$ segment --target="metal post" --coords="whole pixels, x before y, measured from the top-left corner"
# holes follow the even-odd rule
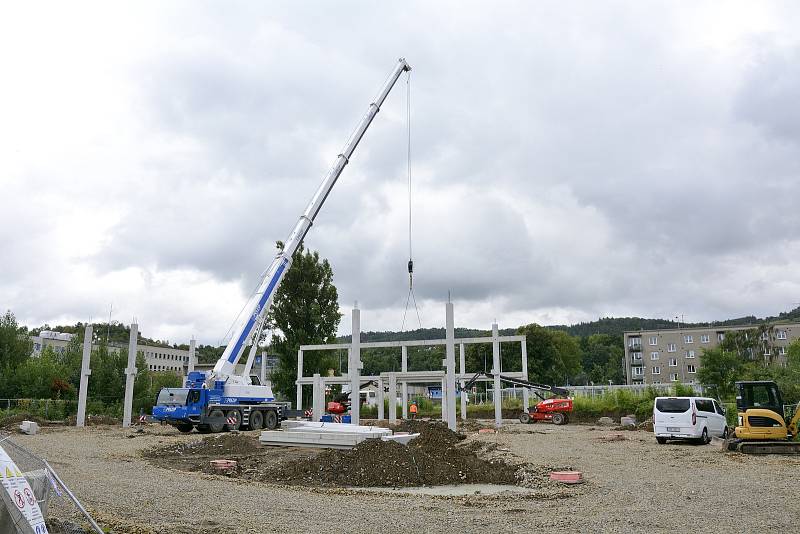
[[[297,378],[298,382],[296,384],[296,410],[302,410],[302,385],[299,381],[303,376],[303,351],[298,349],[297,372]]]
[[[455,355],[454,332],[454,311],[452,302],[446,302],[446,382],[447,422],[449,430],[456,431],[456,398],[455,393],[456,389],[455,374]]]
[[[467,417],[467,397],[468,393],[464,390],[465,380],[461,378],[460,382],[460,386],[461,394],[460,392],[461,410],[461,419],[466,421]],[[462,342],[459,346],[459,368],[462,375],[466,373],[465,368],[465,346]]]
[[[130,330],[130,336],[128,354],[128,365],[125,370],[126,378],[123,412],[123,427],[131,427],[132,406],[134,382],[137,373],[136,364],[138,333],[138,324],[132,323]]]
[[[402,419],[408,419],[408,387],[407,378],[404,378],[401,388],[402,402]],[[407,350],[407,346],[401,346],[401,369],[402,373],[408,372],[407,360],[408,360]]]
[[[360,359],[360,311],[356,302],[352,311],[352,318],[351,341],[350,356],[348,364],[348,371],[351,388],[351,423],[355,425],[360,425],[360,371],[362,367],[362,363]]]
[[[85,416],[88,385],[88,378],[91,374],[90,361],[92,345],[93,327],[90,325],[85,327],[84,342],[81,370],[78,401],[78,408],[76,422],[76,427],[83,427],[85,423]]]
[[[498,326],[495,322],[492,326],[493,367],[492,372],[494,379],[493,395],[495,418],[495,426],[500,427],[502,423],[502,406],[501,381],[499,376],[500,372],[500,347]]]
[[[521,342],[522,368],[522,372],[524,376],[524,380],[529,380],[528,375],[528,359],[527,352],[526,339]],[[529,392],[528,388],[523,388],[523,407],[524,411],[527,411],[530,405]]]
[[[397,395],[397,382],[395,373],[390,373],[388,376],[388,389],[389,387],[388,395],[389,399],[388,404],[388,408],[389,412],[388,416],[389,424],[392,425],[396,423],[397,415],[396,405]]]
[[[379,421],[383,421],[385,416],[384,409],[384,397],[383,380],[380,376],[377,381],[377,393],[376,397],[377,405],[377,417]]]

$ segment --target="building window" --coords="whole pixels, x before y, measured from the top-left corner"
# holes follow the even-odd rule
[[[765,333],[762,333],[761,339],[765,341],[769,340],[769,336],[768,332],[763,332]]]
[[[684,338],[684,342],[688,344],[694,343],[693,342],[693,336],[691,335],[685,335]]]
[[[660,367],[653,367],[651,371],[652,374],[655,375],[660,375]]]
[[[659,352],[658,351],[654,351],[652,352],[651,353],[651,360],[658,360],[660,356]]]
[[[670,375],[670,381],[674,382],[679,380],[679,376],[677,373],[673,373],[671,374]]]
[[[770,356],[771,352],[769,347],[765,347],[764,351],[764,355],[766,356]]]
[[[679,364],[677,364],[677,359],[675,358],[670,358],[669,361],[669,366],[671,367],[675,367]]]
[[[779,346],[778,353],[780,355],[785,355],[786,353],[786,347],[781,346],[780,348]]]
[[[777,339],[780,340],[785,340],[787,339],[787,335],[785,330],[779,330],[777,333]]]
[[[632,368],[632,375],[635,377],[641,377],[643,374],[643,369],[640,367],[636,367]]]
[[[725,337],[725,334],[721,332],[719,332],[718,334],[717,332],[717,337],[719,342],[720,342],[724,341]]]
[[[652,384],[656,385],[661,384],[661,381],[659,380],[654,380],[653,379]]]
[[[670,343],[669,345],[668,343],[667,350],[669,352],[676,352],[676,344],[674,343]]]
[[[637,361],[641,361],[642,359],[642,353],[640,352],[636,352],[632,353],[632,359]]]
[[[655,346],[658,344],[658,340],[657,336],[651,336],[649,339],[649,343],[651,346]]]
[[[696,367],[693,365],[687,365],[687,373],[692,374],[696,373]]]
[[[685,357],[690,359],[695,358],[695,351],[693,350],[689,350],[685,352]]]
[[[703,343],[709,343],[710,341],[710,336],[706,334],[704,334],[700,336],[700,342]]]
[[[629,347],[633,348],[637,347],[641,345],[641,338],[639,337],[633,337],[629,338]]]

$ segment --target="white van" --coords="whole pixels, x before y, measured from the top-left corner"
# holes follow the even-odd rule
[[[701,443],[709,443],[712,436],[726,438],[729,431],[726,420],[724,407],[715,400],[710,398],[696,397],[659,397],[655,399],[653,413],[653,427],[658,444],[665,444],[669,439],[692,440]]]

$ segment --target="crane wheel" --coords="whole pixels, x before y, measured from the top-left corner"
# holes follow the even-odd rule
[[[190,433],[193,429],[193,425],[190,423],[180,423],[174,426],[182,433]]]
[[[279,422],[278,419],[278,415],[276,411],[272,410],[267,410],[265,414],[264,420],[266,429],[271,430],[275,430],[278,426]]]
[[[209,425],[197,425],[197,429],[199,433],[204,434],[206,434],[211,433],[211,429]]]
[[[258,410],[253,410],[255,411],[251,411],[249,421],[249,426],[251,430],[260,430],[263,426],[264,416],[262,412]]]
[[[218,409],[213,409],[209,414],[209,418],[214,419],[208,425],[210,432],[217,433],[222,432],[225,428],[225,415],[223,411]]]

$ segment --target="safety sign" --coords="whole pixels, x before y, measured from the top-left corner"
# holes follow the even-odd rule
[[[1,446],[0,448],[0,479],[3,489],[0,494],[9,514],[20,531],[31,534],[48,534],[43,515],[30,485],[16,465]]]

